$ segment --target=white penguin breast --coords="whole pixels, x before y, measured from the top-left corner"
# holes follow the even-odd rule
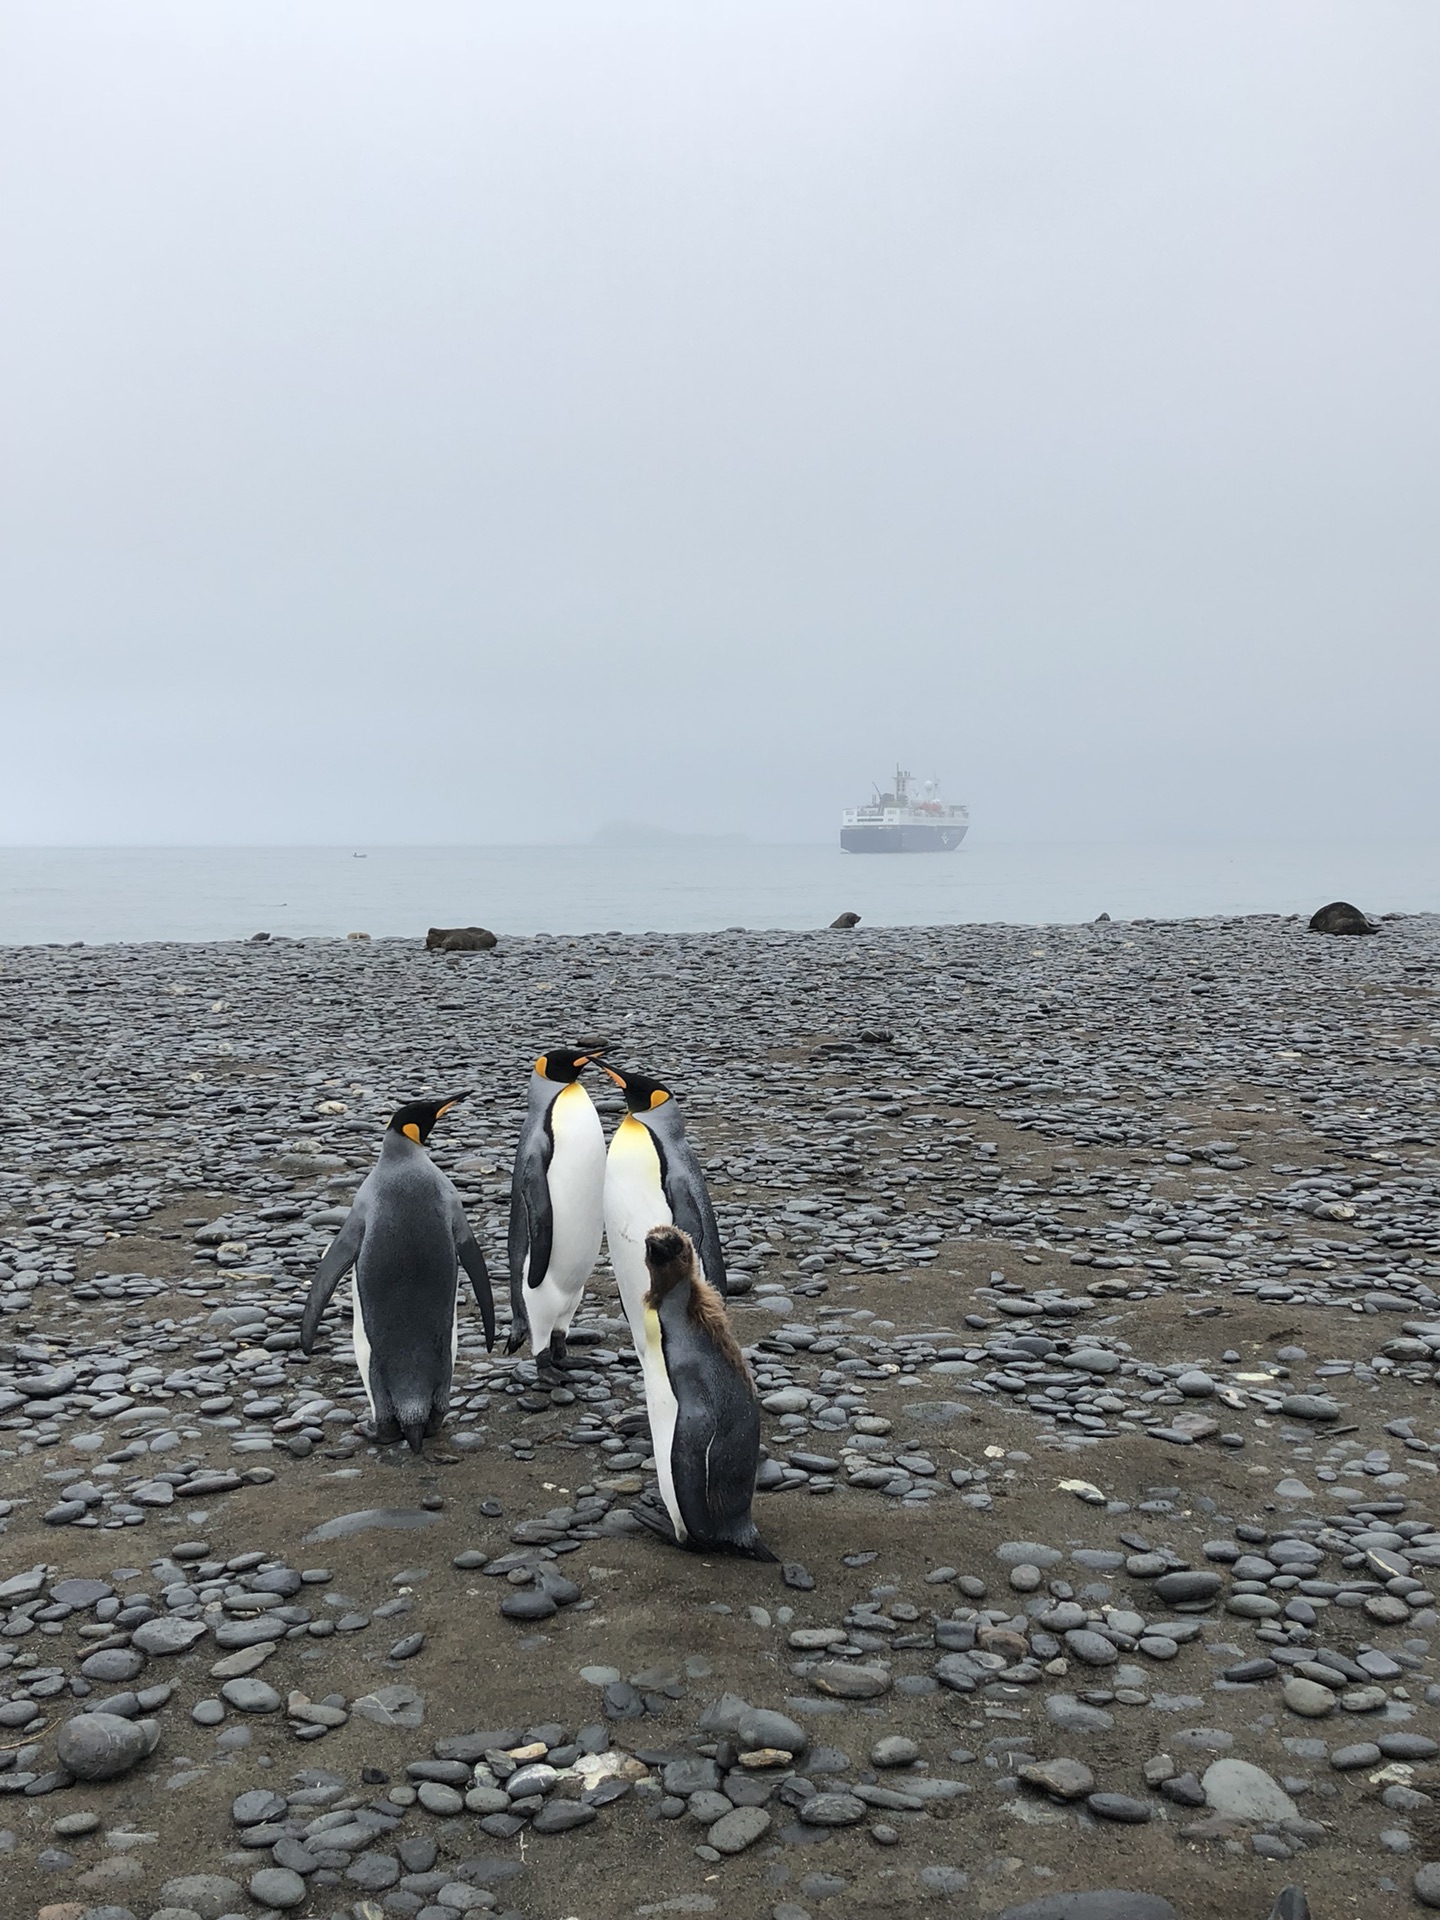
[[[551,1109],[552,1154],[546,1176],[552,1212],[552,1247],[546,1278],[567,1291],[584,1285],[598,1255],[602,1236],[605,1153],[603,1130],[592,1102],[581,1086],[572,1083],[558,1095]]]
[[[650,1286],[644,1251],[645,1237],[652,1228],[672,1223],[672,1212],[664,1196],[657,1150],[647,1127],[627,1114],[612,1139],[606,1166],[604,1189],[605,1225],[610,1254],[635,1346],[643,1361],[646,1353],[646,1318],[643,1303]]]
[[[673,1466],[673,1444],[678,1415],[678,1402],[665,1365],[660,1323],[654,1309],[643,1309],[643,1330],[642,1365],[658,1486],[679,1540],[683,1542],[687,1537],[675,1490]]]

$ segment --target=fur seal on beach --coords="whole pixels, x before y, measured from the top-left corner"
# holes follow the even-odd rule
[[[309,1357],[323,1312],[343,1275],[353,1267],[353,1339],[357,1364],[369,1401],[376,1440],[387,1445],[403,1437],[414,1452],[439,1429],[447,1411],[457,1340],[457,1265],[465,1267],[482,1316],[488,1345],[494,1346],[494,1304],[484,1258],[471,1230],[458,1192],[425,1151],[425,1143],[438,1118],[468,1095],[460,1093],[441,1100],[406,1103],[391,1116],[377,1164],[359,1188],[352,1209],[328,1249],[311,1284],[301,1326],[301,1349]]]
[[[498,944],[496,935],[488,929],[477,927],[447,929],[431,927],[427,932],[425,944],[427,950],[458,951],[484,951],[492,949]]]
[[[838,915],[830,924],[830,929],[852,929],[860,923],[861,916],[853,911],[847,911]]]
[[[1360,910],[1349,902],[1337,901],[1328,904],[1315,912],[1308,923],[1310,931],[1333,935],[1371,935],[1379,932],[1379,927]]]
[[[528,1335],[537,1363],[559,1364],[565,1356],[565,1337],[601,1248],[606,1154],[601,1121],[579,1077],[594,1055],[570,1049],[553,1049],[536,1059],[530,1082],[528,1108],[515,1158],[511,1192],[508,1249],[513,1319],[506,1350],[516,1352]]]
[[[663,1514],[641,1501],[631,1511],[650,1529],[694,1551],[729,1552],[768,1562],[777,1558],[759,1537],[751,1511],[759,1460],[760,1418],[755,1389],[720,1296],[702,1277],[690,1237],[673,1224],[654,1227],[644,1241],[650,1284],[644,1303],[644,1379]]]
[[[720,1237],[703,1170],[688,1140],[679,1106],[670,1091],[658,1082],[635,1074],[623,1074],[601,1061],[602,1070],[624,1091],[628,1111],[612,1137],[606,1163],[604,1190],[605,1226],[610,1255],[637,1353],[645,1357],[645,1297],[651,1285],[645,1257],[645,1237],[652,1228],[673,1223],[688,1234],[697,1251],[705,1280],[724,1298],[728,1290]]]

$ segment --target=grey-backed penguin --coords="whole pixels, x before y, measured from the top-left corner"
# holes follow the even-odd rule
[[[530,1082],[527,1112],[516,1154],[512,1179],[508,1242],[512,1319],[507,1351],[516,1352],[528,1335],[537,1363],[557,1365],[564,1359],[566,1334],[601,1249],[606,1146],[599,1117],[579,1078],[594,1054],[556,1048],[537,1058]]]
[[[687,1138],[679,1105],[669,1090],[657,1082],[635,1074],[622,1074],[601,1060],[602,1070],[624,1091],[628,1111],[611,1140],[605,1169],[605,1224],[609,1250],[635,1347],[643,1362],[645,1354],[644,1300],[650,1286],[645,1253],[646,1234],[655,1226],[673,1223],[691,1237],[706,1281],[723,1298],[728,1290],[720,1237],[703,1170]]]
[[[403,1437],[414,1452],[439,1429],[447,1411],[457,1340],[457,1262],[469,1276],[490,1347],[495,1335],[494,1304],[484,1258],[469,1225],[458,1192],[425,1151],[425,1142],[439,1117],[468,1095],[462,1093],[440,1100],[403,1104],[390,1119],[377,1163],[358,1190],[350,1213],[329,1247],[312,1282],[301,1325],[301,1350],[309,1357],[323,1312],[342,1277],[353,1267],[353,1338],[357,1364],[370,1404],[376,1440],[387,1445]]]
[[[646,1343],[645,1384],[659,1490],[669,1520],[640,1503],[632,1511],[644,1523],[693,1551],[734,1552],[767,1562],[777,1558],[759,1537],[751,1512],[759,1460],[760,1420],[755,1388],[718,1292],[702,1277],[691,1238],[675,1225],[660,1225],[645,1236],[645,1256],[650,1282],[644,1305]]]

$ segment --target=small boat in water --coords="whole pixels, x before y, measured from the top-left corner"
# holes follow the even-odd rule
[[[943,803],[937,778],[912,785],[913,775],[897,767],[892,791],[879,792],[871,804],[845,810],[842,818],[841,845],[845,851],[868,853],[893,853],[953,851],[962,843],[969,825],[968,808]]]

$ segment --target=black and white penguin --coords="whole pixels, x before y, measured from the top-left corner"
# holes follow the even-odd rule
[[[654,1227],[674,1222],[694,1243],[705,1281],[723,1298],[729,1291],[719,1233],[703,1170],[688,1140],[678,1102],[667,1088],[640,1075],[619,1073],[602,1061],[602,1069],[624,1091],[628,1110],[611,1141],[606,1163],[604,1203],[606,1233],[611,1259],[637,1353],[645,1360],[644,1300],[650,1286],[645,1254],[645,1236]]]
[[[439,1100],[403,1104],[390,1119],[377,1163],[358,1190],[350,1213],[328,1249],[311,1285],[301,1325],[301,1350],[309,1357],[323,1312],[343,1276],[353,1267],[353,1340],[357,1365],[368,1396],[376,1440],[387,1445],[404,1437],[413,1452],[438,1431],[447,1411],[457,1342],[457,1266],[464,1266],[481,1313],[488,1347],[494,1344],[495,1310],[485,1261],[469,1225],[458,1191],[425,1152],[425,1143],[438,1118],[468,1096],[464,1093]]]
[[[651,1283],[644,1303],[645,1345],[644,1376],[659,1491],[670,1522],[642,1503],[632,1510],[642,1522],[691,1550],[736,1553],[767,1562],[777,1558],[759,1537],[751,1510],[759,1461],[760,1419],[755,1389],[720,1295],[701,1275],[694,1247],[685,1231],[665,1224],[647,1233],[644,1254]]]
[[[508,1242],[512,1319],[507,1351],[516,1352],[528,1335],[537,1363],[557,1365],[564,1359],[566,1334],[601,1249],[606,1146],[599,1117],[579,1078],[594,1054],[556,1048],[537,1058],[530,1081],[528,1107],[516,1155],[512,1180]]]

